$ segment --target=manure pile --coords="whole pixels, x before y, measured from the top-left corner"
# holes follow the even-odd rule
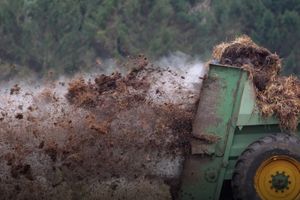
[[[256,44],[247,36],[242,36],[229,43],[222,43],[216,46],[214,49],[212,57],[221,64],[240,67],[249,72],[250,77],[253,81],[255,87],[257,104],[263,116],[267,117],[274,115],[278,118],[282,131],[294,132],[296,131],[300,114],[300,80],[293,76],[288,77],[279,75],[281,68],[281,61],[277,54],[274,54],[265,48],[261,47]]]
[[[201,81],[198,76],[205,72],[201,68],[197,76],[180,71],[166,68],[159,68],[149,64],[145,57],[140,56],[131,63],[136,66],[126,76],[116,72],[111,75],[96,75],[88,77],[84,76],[75,78],[69,81],[63,79],[44,85],[20,83],[7,86],[3,85],[1,89],[0,112],[0,189],[1,199],[150,199],[170,199],[175,198],[184,159],[189,150],[189,140],[194,114],[199,96]]]

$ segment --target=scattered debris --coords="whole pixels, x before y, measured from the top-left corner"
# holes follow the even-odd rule
[[[190,150],[189,142],[194,114],[199,97],[200,87],[198,77],[203,75],[198,74],[195,82],[190,82],[188,74],[177,72],[152,65],[145,56],[141,55],[131,61],[130,71],[126,75],[116,72],[110,75],[99,74],[91,77],[81,76],[69,81],[65,80],[34,87],[22,84],[22,96],[10,95],[10,91],[2,94],[0,103],[1,111],[0,135],[1,151],[0,156],[7,162],[0,162],[0,183],[1,199],[28,199],[72,199],[76,197],[87,199],[139,199],[129,195],[138,195],[137,190],[149,193],[149,199],[171,199],[170,191],[178,186],[180,175],[185,156]],[[153,188],[150,195],[149,188]],[[13,94],[18,90],[14,89]]]

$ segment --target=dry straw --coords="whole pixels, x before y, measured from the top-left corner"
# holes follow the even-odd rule
[[[292,76],[287,77],[278,75],[281,69],[281,60],[276,53],[275,55],[265,48],[259,46],[252,41],[250,37],[244,35],[237,38],[234,41],[226,43],[221,43],[214,48],[212,56],[214,60],[218,60],[220,64],[240,67],[249,72],[249,78],[252,79],[255,87],[257,104],[263,116],[268,117],[274,115],[280,120],[280,126],[283,131],[294,132],[296,131],[300,114],[300,82],[296,77]]]

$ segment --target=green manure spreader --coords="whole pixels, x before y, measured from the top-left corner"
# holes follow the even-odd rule
[[[210,69],[207,77],[203,83],[199,105],[193,127],[193,139],[191,142],[191,154],[186,160],[183,171],[181,187],[179,194],[179,199],[184,200],[217,200],[222,199],[221,192],[225,182],[231,182],[232,191],[234,199],[243,200],[254,200],[258,199],[267,200],[295,200],[300,199],[300,146],[299,133],[287,133],[282,132],[279,126],[279,121],[274,117],[265,118],[261,116],[256,105],[256,97],[252,82],[248,77],[248,73],[240,68],[210,64]]]

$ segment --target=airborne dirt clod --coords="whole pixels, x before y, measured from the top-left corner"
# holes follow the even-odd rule
[[[279,120],[281,129],[285,131],[294,132],[296,131],[300,114],[300,81],[295,77],[291,76],[287,77],[278,75],[281,69],[281,61],[278,55],[272,53],[268,50],[255,44],[248,36],[242,36],[229,43],[222,43],[214,48],[212,59],[216,60],[221,64],[239,67],[241,67],[249,72],[249,76],[253,81],[256,91],[256,97],[257,104],[263,116],[270,116],[275,115]]]
[[[170,192],[177,186],[185,155],[189,150],[189,140],[196,104],[199,98],[200,82],[188,82],[189,74],[177,72],[167,68],[159,68],[153,65],[142,55],[133,60],[137,65],[126,75],[116,72],[111,75],[98,75],[91,79],[83,75],[70,81],[60,80],[47,86],[29,86],[20,82],[18,92],[4,91],[1,97],[0,146],[1,150],[0,177],[0,194],[3,199],[166,199],[176,198],[176,194]],[[182,80],[181,76],[187,77]]]

